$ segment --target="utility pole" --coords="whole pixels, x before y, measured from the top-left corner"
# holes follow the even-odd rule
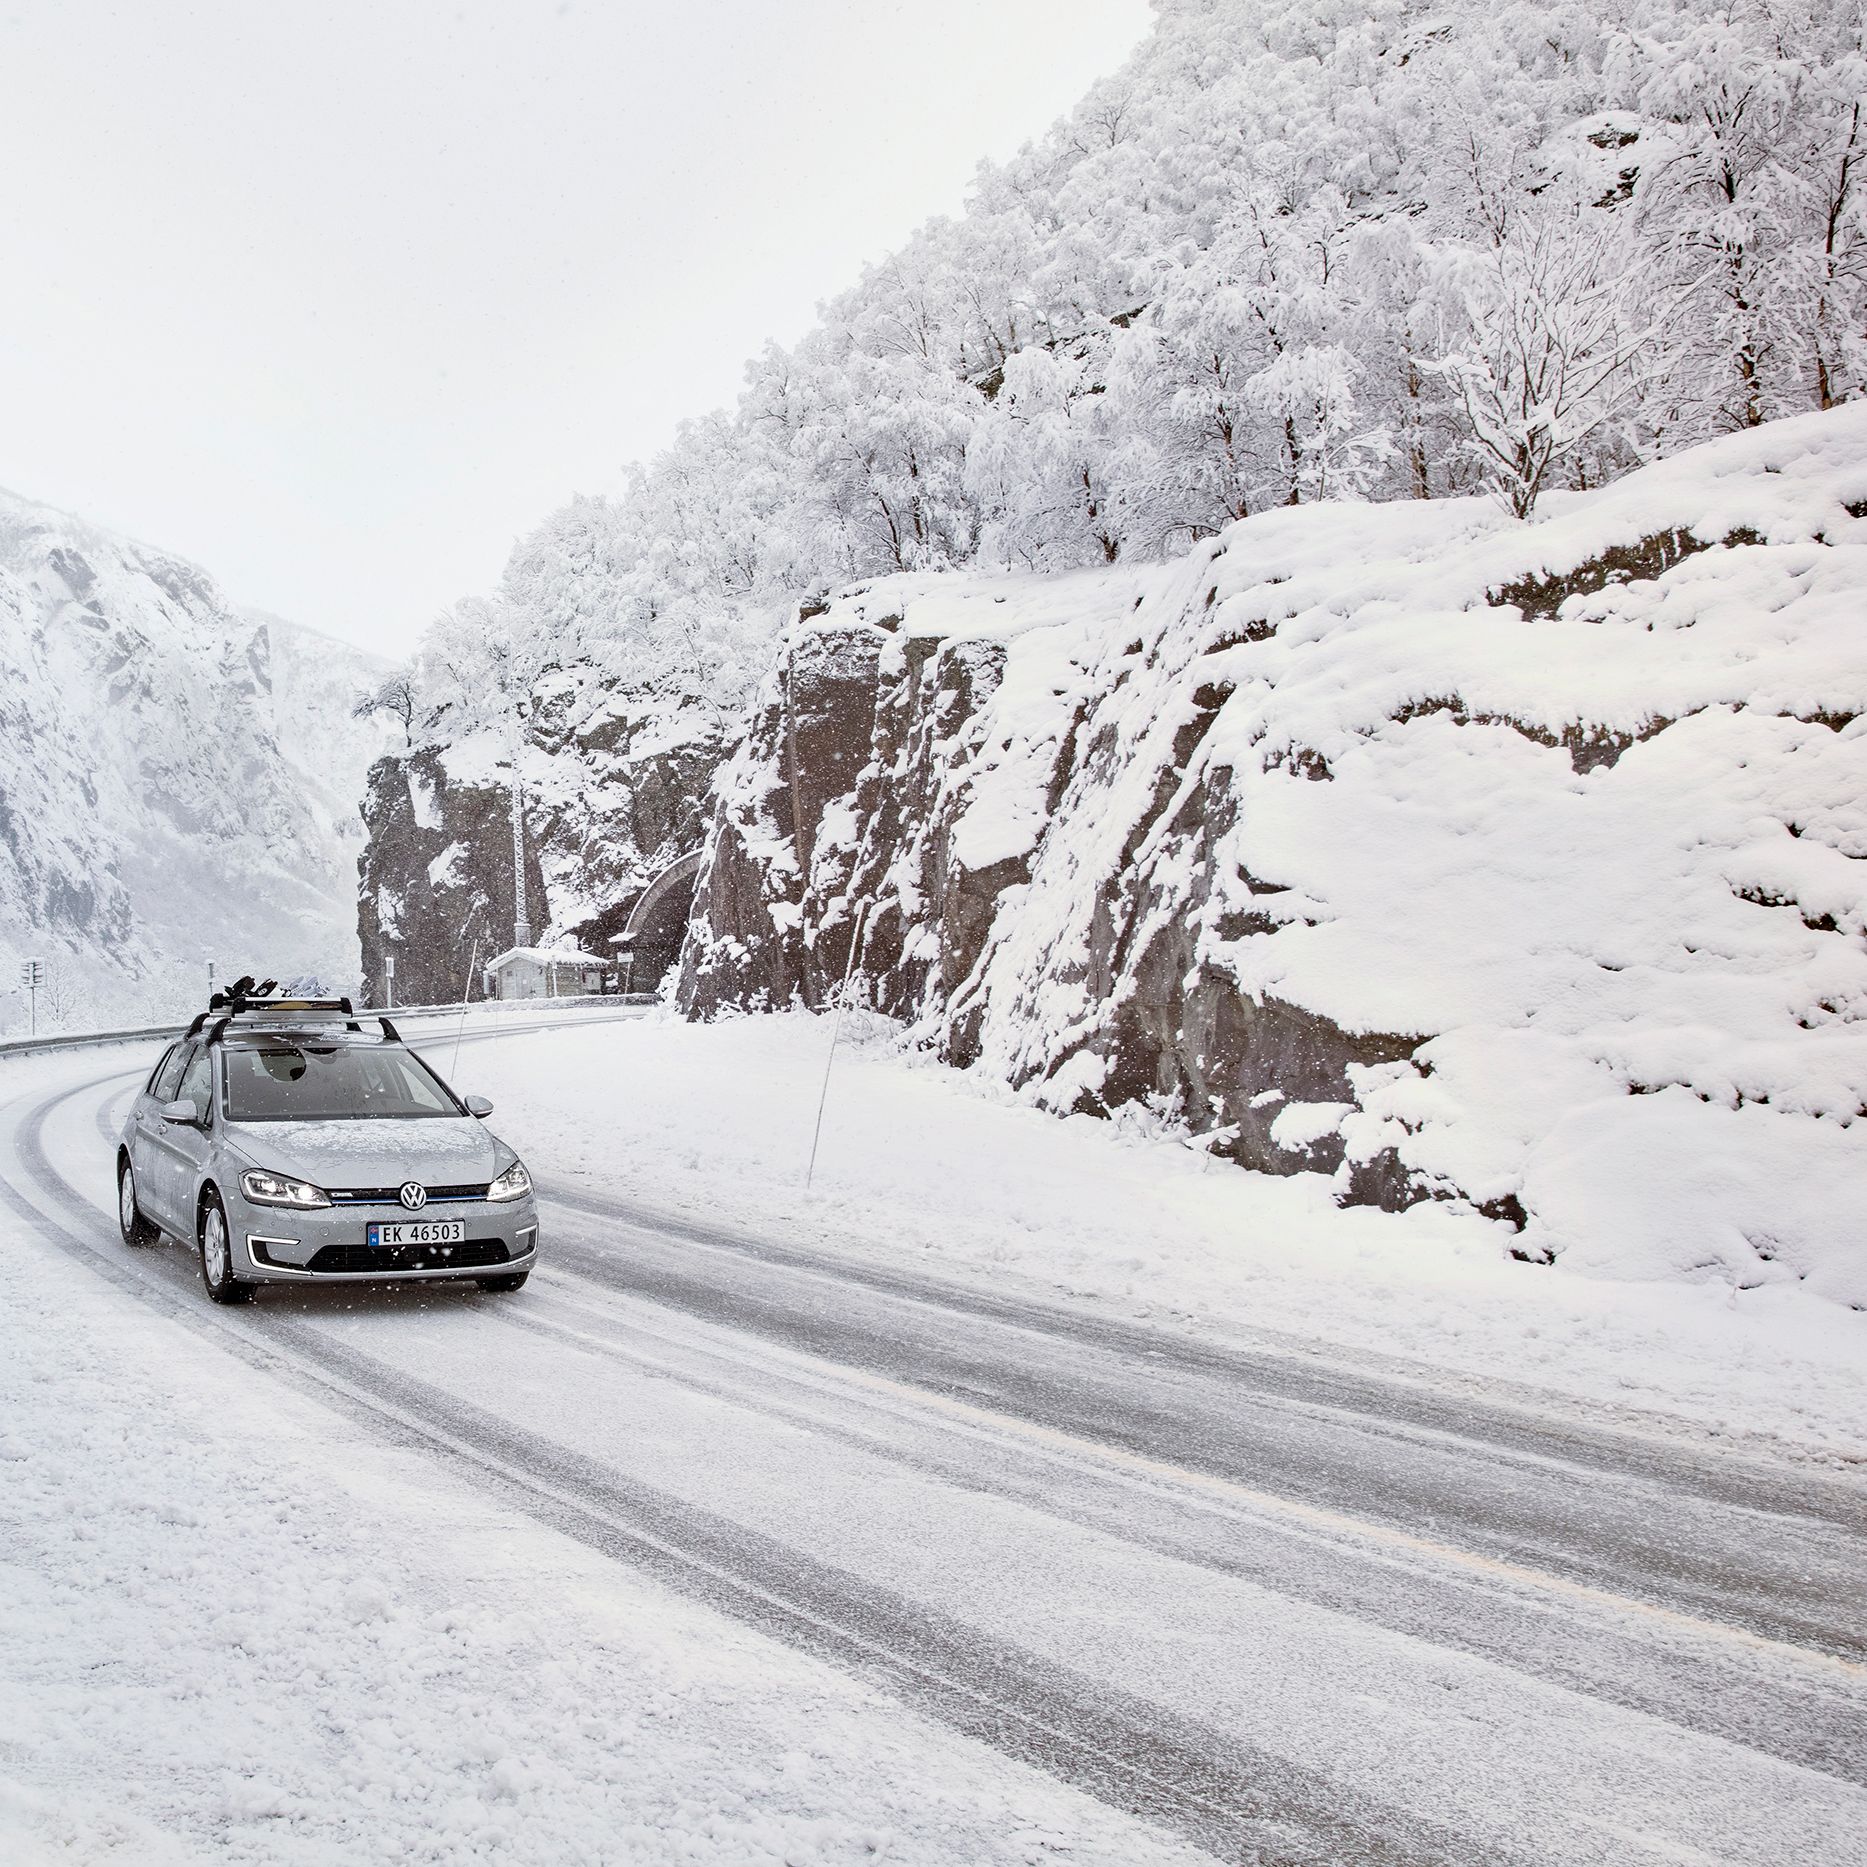
[[[531,946],[531,930],[529,921],[526,887],[526,862],[522,784],[515,767],[511,790],[511,819],[515,880],[514,947],[522,948]]]
[[[515,724],[512,753],[511,812],[514,871],[514,948],[525,948],[531,946],[531,930],[528,913],[526,886],[526,861],[521,760],[524,741],[522,707],[515,710]]]
[[[206,961],[207,975],[208,1000],[211,1002],[215,991],[217,967],[217,962],[211,958]]]
[[[44,983],[44,961],[40,958],[27,958],[20,963],[20,984],[29,994],[29,1035],[36,1036],[36,992]]]

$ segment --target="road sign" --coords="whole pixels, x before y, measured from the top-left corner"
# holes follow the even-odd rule
[[[36,992],[45,984],[45,967],[43,959],[34,957],[21,960],[19,969],[20,987],[29,993],[29,1034],[36,1037]]]

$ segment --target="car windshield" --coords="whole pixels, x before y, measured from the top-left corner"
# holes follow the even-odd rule
[[[459,1116],[463,1111],[438,1080],[414,1055],[395,1048],[366,1048],[285,1040],[225,1048],[226,1115],[234,1122],[318,1121]]]

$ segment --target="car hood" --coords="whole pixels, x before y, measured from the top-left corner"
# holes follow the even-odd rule
[[[310,1181],[327,1189],[390,1187],[412,1180],[429,1186],[489,1182],[513,1156],[475,1117],[228,1124],[226,1139],[251,1165]]]

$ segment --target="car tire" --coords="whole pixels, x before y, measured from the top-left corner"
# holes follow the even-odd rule
[[[118,1171],[119,1217],[120,1231],[125,1244],[134,1247],[145,1247],[157,1243],[161,1236],[159,1228],[141,1212],[136,1192],[133,1167],[128,1153],[119,1156]]]
[[[528,1271],[477,1279],[481,1290],[491,1293],[503,1293],[517,1291],[525,1285],[529,1275]]]
[[[217,1194],[211,1192],[203,1199],[198,1230],[198,1241],[204,1286],[211,1300],[220,1304],[236,1304],[250,1301],[258,1288],[254,1283],[240,1280],[232,1275],[231,1242],[223,1206]]]

